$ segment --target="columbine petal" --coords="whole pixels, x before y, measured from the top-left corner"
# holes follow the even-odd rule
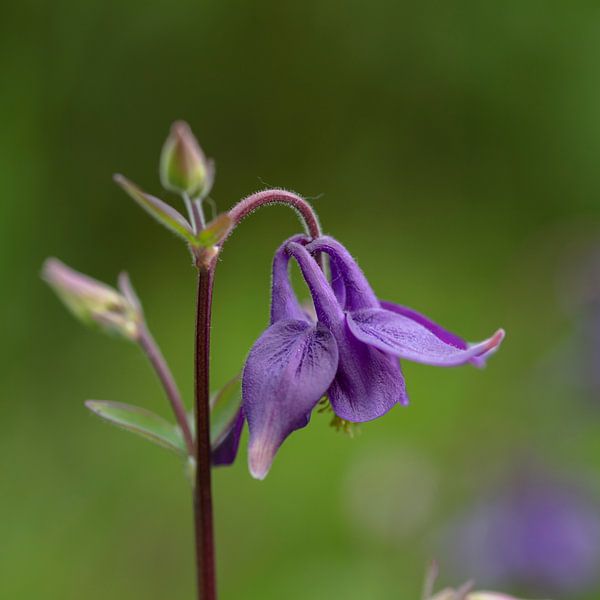
[[[332,277],[335,292],[341,307],[348,310],[355,310],[379,307],[379,302],[361,269],[345,247],[336,240],[328,236],[322,236],[307,245],[307,251],[312,252],[325,252],[330,256]]]
[[[347,323],[354,336],[359,340],[392,355],[414,361],[437,366],[455,366],[463,364],[475,357],[488,353],[496,348],[501,342],[504,337],[504,330],[499,330],[489,339],[465,349],[459,348],[452,344],[446,342],[415,320],[403,315],[382,309],[364,309],[347,314]]]
[[[331,285],[336,298],[340,306],[344,309],[346,308],[346,288],[342,272],[336,260],[331,259],[329,262]]]
[[[340,353],[340,366],[328,393],[329,400],[336,415],[343,419],[353,422],[363,422],[375,419],[386,413],[397,404],[408,405],[408,400],[404,379],[399,362],[392,357],[356,340],[346,328],[337,340]]]
[[[382,308],[405,316],[419,323],[444,342],[464,350],[468,349],[471,346],[463,338],[447,330],[424,315],[411,308],[386,301],[379,301]],[[469,362],[477,367],[483,367],[487,357],[494,353],[496,349],[493,349],[488,352],[472,358]]]
[[[336,376],[328,392],[328,396],[335,413],[341,418],[354,422],[360,422],[372,420],[386,413],[397,403],[406,404],[407,400],[403,377],[398,362],[390,355],[381,352],[357,340],[346,326],[344,313],[338,303],[333,291],[318,264],[305,248],[298,244],[292,243],[288,245],[289,251],[297,260],[311,292],[319,322],[327,326],[335,337],[339,353],[339,362]]]
[[[232,464],[235,460],[238,450],[244,423],[243,411],[239,410],[230,430],[216,447],[212,449],[211,457],[213,466],[223,466]]]
[[[311,411],[327,390],[336,373],[338,362],[338,351],[335,339],[329,330],[320,324],[315,325],[299,320],[284,320],[276,323],[267,329],[254,345],[248,357],[244,370],[242,383],[243,399],[243,409],[248,421],[250,433],[249,448],[249,467],[254,478],[263,479],[269,470],[275,454],[280,445],[291,432],[308,424]]]
[[[284,319],[291,319],[304,321],[309,320],[304,310],[301,306],[292,287],[289,276],[289,261],[290,257],[286,250],[287,244],[291,242],[304,242],[309,240],[305,235],[298,235],[292,237],[281,245],[276,252],[274,256],[272,270],[271,322],[271,324]]]

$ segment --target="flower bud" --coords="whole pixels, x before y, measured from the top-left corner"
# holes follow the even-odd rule
[[[119,335],[131,340],[137,340],[139,333],[140,325],[142,320],[141,309],[125,296],[113,288],[78,272],[73,270],[57,259],[51,258],[44,263],[42,277],[54,290],[70,311],[85,324],[96,327],[105,332]]]
[[[212,182],[212,165],[206,158],[188,124],[182,121],[177,121],[172,126],[169,134],[163,146],[160,159],[160,176],[163,187],[170,191],[178,193],[186,193],[191,196],[209,193]]]

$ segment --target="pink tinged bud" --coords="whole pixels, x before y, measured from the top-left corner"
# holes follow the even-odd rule
[[[211,162],[207,160],[197,140],[193,134],[188,124],[182,121],[177,121],[172,126],[169,134],[163,146],[160,159],[160,176],[162,184],[167,190],[178,193],[185,193],[191,196],[205,195],[211,190],[213,167]]]
[[[91,278],[70,268],[56,258],[50,258],[45,261],[42,271],[42,277],[54,290],[70,311],[85,324],[90,325],[108,333],[116,334],[131,340],[137,340],[142,317],[141,308],[138,303],[132,302],[133,289],[126,276],[121,276],[121,281],[127,283],[127,288],[124,294],[105,284]]]

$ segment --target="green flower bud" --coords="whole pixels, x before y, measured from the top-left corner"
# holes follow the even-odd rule
[[[177,121],[172,126],[169,134],[163,146],[160,159],[160,176],[163,187],[170,191],[178,193],[185,193],[190,196],[205,195],[209,192],[212,184],[212,163],[207,160],[197,140],[193,134],[188,124],[182,121]]]
[[[73,270],[57,259],[51,258],[45,261],[42,272],[42,277],[54,290],[70,311],[83,322],[105,332],[122,336],[133,341],[138,339],[142,316],[141,309],[134,296],[131,297],[132,289],[125,275],[120,279],[128,285],[122,294],[111,287],[78,272]]]

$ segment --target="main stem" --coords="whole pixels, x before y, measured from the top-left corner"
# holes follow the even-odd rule
[[[196,431],[196,475],[194,491],[194,510],[198,600],[216,600],[215,557],[212,508],[210,425],[210,414],[209,403],[210,389],[209,378],[210,356],[210,334],[211,312],[214,266],[198,266],[198,275],[195,342],[195,407]]]

